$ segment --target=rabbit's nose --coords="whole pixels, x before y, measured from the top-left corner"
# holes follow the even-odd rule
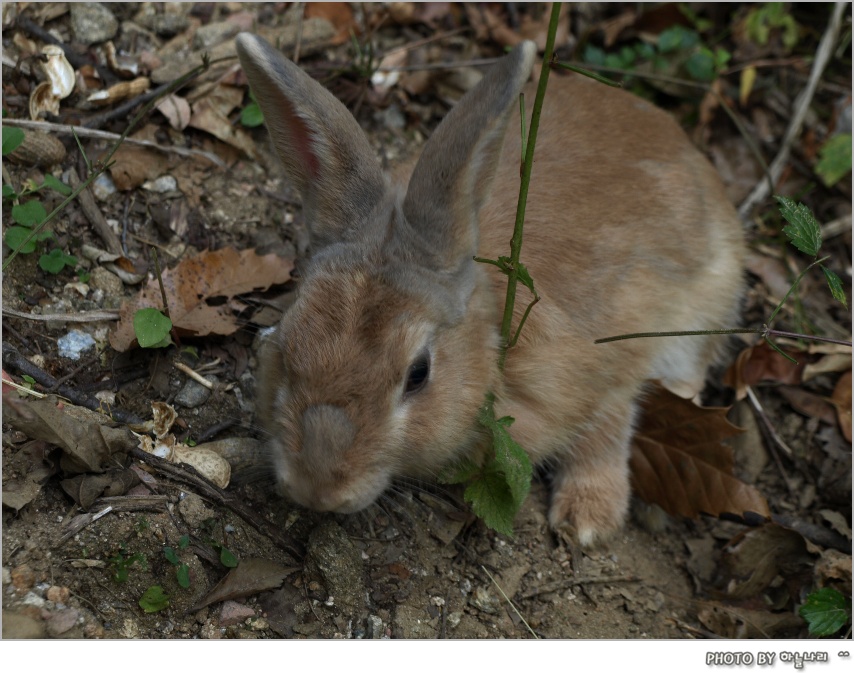
[[[309,407],[303,412],[302,419],[303,434],[301,451],[308,467],[313,468],[321,472],[327,472],[339,465],[343,455],[352,444],[355,434],[355,428],[345,411],[340,407],[322,404]]]

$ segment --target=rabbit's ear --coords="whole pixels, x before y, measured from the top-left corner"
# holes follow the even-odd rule
[[[307,223],[312,237],[312,244],[320,247],[352,236],[381,198],[385,189],[385,180],[370,144],[353,116],[333,95],[261,38],[246,32],[237,36],[236,45],[241,64],[262,112],[274,145],[288,175],[300,191]]]
[[[518,104],[518,96],[530,73],[536,54],[534,42],[524,41],[488,71],[479,83],[465,95],[447,115],[428,141],[411,177],[403,208],[408,224],[420,234],[422,241],[448,269],[457,268],[462,261],[476,253],[478,241],[477,213],[488,197],[500,154],[511,109]],[[517,161],[518,157],[506,157],[505,161]]]

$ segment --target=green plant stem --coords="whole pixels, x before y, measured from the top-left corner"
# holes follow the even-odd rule
[[[722,335],[743,334],[757,334],[764,338],[773,337],[784,337],[838,344],[851,347],[853,342],[833,338],[775,330],[763,325],[763,328],[740,328],[708,330],[632,333],[597,339],[593,343],[600,344],[632,339],[643,338],[686,336]]]
[[[499,368],[503,371],[510,340],[511,327],[518,281],[518,267],[522,244],[525,212],[540,118],[553,56],[556,29],[560,11],[560,3],[553,3],[543,61],[543,67],[541,71],[531,116],[531,120],[522,172],[515,224],[511,244],[510,266],[503,318],[501,327],[502,349],[499,358]]]
[[[784,297],[773,311],[767,322],[770,325],[792,293],[798,286],[805,274],[813,268],[830,258],[830,256],[826,256],[815,261],[800,273]]]
[[[153,108],[159,99],[170,94],[207,70],[210,64],[209,58],[204,54],[202,64],[176,80],[157,97],[148,102],[131,121],[124,130],[105,158],[100,163],[100,167],[92,173],[38,225],[34,227],[31,233],[17,248],[13,250],[3,263],[2,270],[6,270],[8,266],[26,244],[41,231],[72,201],[85,189],[112,166],[112,158],[129,134],[136,126]],[[87,167],[91,168],[86,158]]]

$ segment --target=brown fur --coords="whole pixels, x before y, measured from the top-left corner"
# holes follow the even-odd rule
[[[625,517],[629,498],[628,453],[638,396],[646,379],[659,379],[681,395],[695,395],[702,386],[706,368],[721,353],[722,338],[643,339],[594,346],[593,339],[627,332],[713,328],[735,323],[742,284],[743,236],[715,171],[668,115],[636,97],[578,77],[551,77],[543,113],[528,204],[522,256],[543,299],[533,310],[518,345],[509,352],[503,381],[497,371],[499,306],[503,304],[506,279],[494,267],[471,262],[473,253],[492,258],[507,254],[519,185],[518,95],[535,55],[530,42],[515,50],[452,110],[426,146],[407,183],[391,187],[378,173],[367,141],[340,105],[325,90],[255,37],[238,37],[240,57],[289,172],[301,189],[316,252],[296,301],[262,354],[259,414],[270,434],[278,475],[288,496],[311,508],[348,512],[367,506],[398,476],[434,476],[446,463],[477,450],[480,437],[474,420],[488,390],[497,393],[497,412],[517,419],[510,431],[536,462],[550,461],[558,470],[549,518],[553,527],[567,526],[586,545],[618,529]],[[425,351],[430,357],[429,381],[418,392],[406,393],[408,370]],[[527,302],[524,288],[516,300],[516,325]],[[295,164],[294,155],[310,153],[305,168]]]

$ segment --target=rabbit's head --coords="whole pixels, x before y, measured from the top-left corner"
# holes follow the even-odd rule
[[[302,196],[304,216],[311,235],[312,256],[304,271],[295,302],[262,350],[258,399],[259,415],[269,436],[277,476],[287,495],[299,504],[322,511],[353,512],[370,505],[397,477],[430,477],[477,442],[476,417],[488,391],[498,385],[496,308],[484,274],[473,260],[478,244],[478,211],[488,197],[511,109],[529,75],[536,51],[533,43],[524,42],[495,66],[449,113],[427,143],[407,185],[393,185],[382,172],[371,145],[353,117],[335,97],[259,37],[243,33],[237,37],[238,54],[286,172]]]

